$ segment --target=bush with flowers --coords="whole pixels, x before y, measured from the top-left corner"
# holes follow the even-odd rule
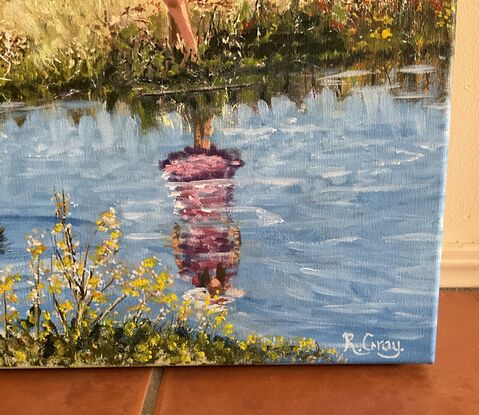
[[[63,192],[54,196],[56,222],[49,232],[36,230],[27,237],[27,250],[30,257],[28,275],[16,274],[10,267],[0,270],[0,367],[64,366],[173,365],[285,363],[289,362],[326,363],[341,360],[334,349],[322,349],[314,340],[305,338],[287,339],[280,336],[267,337],[251,334],[245,339],[238,338],[224,308],[210,307],[210,299],[200,303],[190,300],[179,300],[172,290],[173,278],[171,274],[158,269],[158,261],[155,257],[145,258],[135,267],[131,268],[118,258],[121,236],[120,224],[114,208],[102,213],[96,223],[96,229],[102,240],[95,246],[81,246],[69,221],[69,201]],[[28,285],[28,294],[20,306],[19,292],[24,285]],[[27,311],[23,313],[19,311],[20,307]]]

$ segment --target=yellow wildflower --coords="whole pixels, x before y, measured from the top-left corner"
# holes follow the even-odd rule
[[[99,231],[104,232],[110,229],[115,229],[119,228],[120,224],[118,218],[117,220],[116,212],[114,208],[110,208],[109,211],[102,212],[100,215],[100,219],[96,221],[97,228]]]
[[[190,306],[190,302],[187,300],[185,300],[178,310],[178,318],[180,321],[184,321],[190,317],[192,311]]]
[[[387,39],[393,37],[393,36],[392,32],[390,28],[387,28],[383,30],[381,34],[382,39]]]
[[[58,248],[64,251],[68,250],[68,247],[65,241],[63,240],[57,242],[57,248]]]
[[[226,317],[225,313],[222,312],[222,313],[216,316],[215,315],[214,324],[214,328],[216,329],[225,321]]]
[[[383,22],[387,25],[389,25],[393,22],[393,18],[392,18],[388,16],[384,16],[383,18]]]
[[[204,352],[203,351],[200,351],[196,352],[197,359],[201,361],[206,359],[206,356]]]
[[[134,288],[139,289],[144,289],[148,288],[149,285],[149,281],[145,278],[137,278],[131,282],[131,286]]]
[[[250,334],[249,336],[248,334],[247,340],[247,344],[255,344],[257,340],[257,336],[254,334]]]
[[[161,297],[161,301],[166,304],[170,305],[176,302],[177,301],[177,297],[175,293],[170,293]]]
[[[27,359],[27,354],[22,351],[15,351],[15,357],[16,361],[20,363],[24,363]]]
[[[45,251],[46,250],[46,246],[41,242],[37,240],[33,239],[29,242],[29,246],[26,250],[33,256],[31,257],[37,258],[41,256]]]
[[[142,266],[146,268],[153,268],[157,266],[157,259],[153,257],[151,257],[144,259],[142,262]]]
[[[91,296],[94,302],[95,301],[97,303],[105,303],[107,300],[106,296],[101,292],[98,291],[94,291]]]
[[[66,300],[66,301],[59,305],[60,310],[64,313],[66,313],[72,310],[73,310],[73,305],[70,300]]]
[[[99,219],[99,220],[96,221],[96,226],[98,231],[102,232],[106,232],[108,230],[106,226],[104,225],[103,221]]]
[[[226,336],[228,336],[232,334],[233,332],[233,325],[234,324],[228,323],[224,325],[223,330],[223,334]]]
[[[61,223],[57,223],[53,228],[53,233],[58,233],[62,231],[63,229],[63,224]]]

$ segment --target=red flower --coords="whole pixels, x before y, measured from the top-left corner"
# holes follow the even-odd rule
[[[434,8],[436,12],[441,12],[443,8],[444,5],[443,0],[429,0],[429,2],[432,8]]]
[[[330,11],[330,7],[328,2],[325,0],[318,0],[318,1],[316,4],[317,8],[323,13],[326,13]]]
[[[345,27],[346,26],[342,23],[338,21],[334,20],[333,19],[330,23],[330,27],[333,29],[338,30],[336,31],[341,32]]]

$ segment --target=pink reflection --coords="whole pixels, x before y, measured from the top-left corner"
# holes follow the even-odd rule
[[[239,228],[230,217],[228,209],[232,204],[234,196],[234,177],[236,170],[244,164],[237,151],[219,150],[211,144],[208,148],[195,148],[187,147],[182,151],[172,153],[160,166],[168,181],[172,183],[176,211],[181,217],[181,221],[174,225],[172,235],[172,246],[181,277],[191,281],[195,287],[205,287],[212,295],[218,292],[223,293],[231,287],[232,279],[237,275],[239,263],[241,241]]]

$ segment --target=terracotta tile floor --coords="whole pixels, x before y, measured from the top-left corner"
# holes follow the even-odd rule
[[[153,381],[147,394],[150,378],[157,381],[160,372],[147,369],[25,370],[0,372],[0,415],[77,415],[124,415],[240,414],[276,414],[329,414],[440,415],[479,415],[479,291],[450,291],[441,293],[437,360],[435,365],[386,366],[300,367],[190,368],[164,369],[159,389]]]

